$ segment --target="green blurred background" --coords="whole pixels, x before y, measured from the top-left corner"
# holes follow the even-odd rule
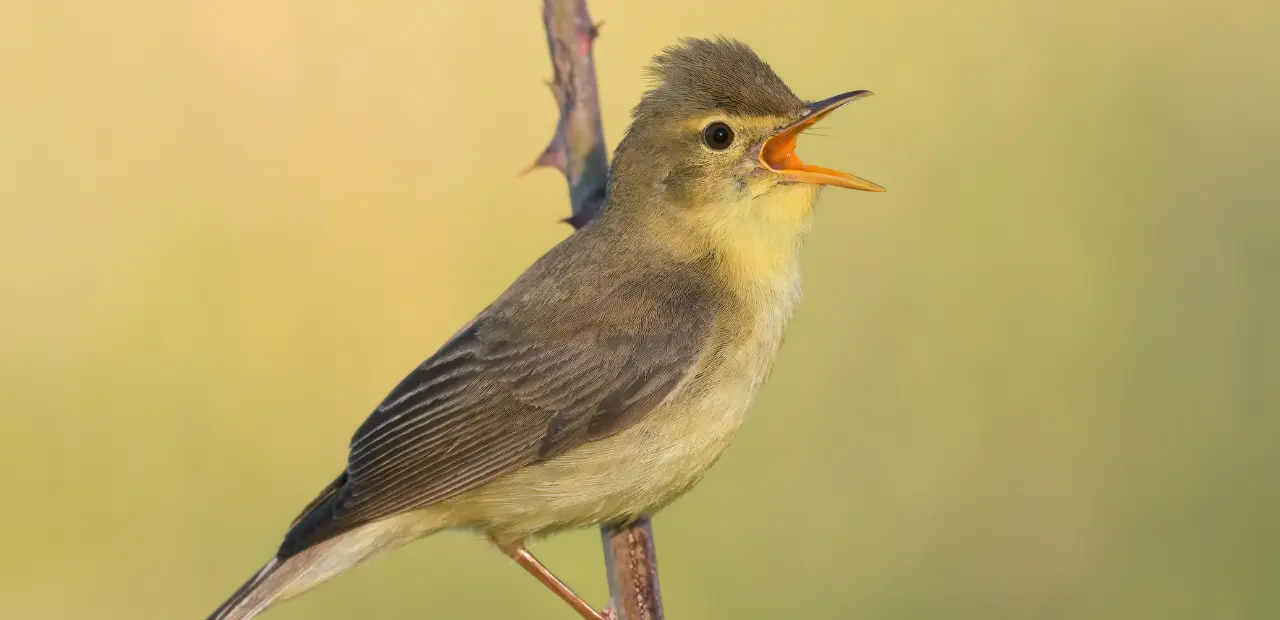
[[[806,294],[773,377],[737,443],[702,485],[656,518],[663,586],[671,618],[1007,619],[1280,618],[1280,121],[1280,4],[1256,1],[931,2],[591,0],[593,17],[607,22],[596,49],[607,138],[615,145],[643,88],[642,64],[680,36],[724,33],[749,42],[805,98],[868,87],[880,95],[837,114],[800,147],[806,159],[850,170],[889,187],[887,195],[827,191],[805,254]],[[0,511],[0,618],[202,618],[270,555],[293,514],[342,468],[349,434],[393,385],[568,230],[565,182],[551,170],[517,177],[549,138],[556,113],[542,80],[551,74],[536,1],[131,0],[0,1],[0,458],[6,477]],[[398,551],[266,614],[270,619],[571,617],[562,605],[481,540],[447,533]],[[586,530],[542,542],[535,551],[593,602],[607,597],[597,532]]]

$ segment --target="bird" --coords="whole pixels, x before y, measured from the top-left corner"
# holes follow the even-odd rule
[[[628,523],[653,514],[690,490],[719,459],[738,431],[754,394],[770,373],[787,324],[801,296],[799,257],[821,190],[827,186],[880,193],[885,188],[847,173],[804,163],[795,151],[799,136],[832,111],[873,94],[860,89],[817,101],[802,100],[749,46],[733,38],[683,38],[655,55],[646,70],[650,81],[612,158],[602,211],[539,258],[488,306],[396,385],[353,434],[345,468],[292,522],[274,556],[209,616],[209,620],[246,620],[382,553],[442,530],[470,530],[485,537],[588,620],[605,618],[528,552],[527,543],[557,532],[595,525]]]

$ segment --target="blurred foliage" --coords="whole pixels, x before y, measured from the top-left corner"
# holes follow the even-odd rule
[[[698,489],[656,518],[664,591],[671,618],[1063,619],[1280,617],[1280,420],[1280,188],[1280,80],[1280,4],[1261,2],[923,2],[591,1],[593,15],[608,22],[597,48],[607,138],[616,143],[644,84],[640,69],[650,55],[681,36],[726,33],[751,43],[805,98],[868,87],[880,95],[841,112],[800,145],[805,159],[847,169],[888,186],[888,195],[827,191],[805,257],[807,294],[775,372],[736,445]],[[13,0],[0,3],[0,458],[7,476],[0,525],[0,616],[8,618],[202,618],[270,555],[293,514],[342,467],[349,434],[395,382],[567,232],[565,184],[553,171],[516,177],[549,138],[556,111],[540,80],[550,75],[537,2],[226,0],[216,2]],[[480,540],[447,533],[394,553],[266,615],[270,619],[570,617],[562,605]],[[606,596],[596,532],[561,535],[536,547],[545,561],[594,602]]]

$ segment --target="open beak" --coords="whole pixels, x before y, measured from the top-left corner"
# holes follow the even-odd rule
[[[884,192],[884,188],[874,183],[845,172],[812,165],[804,164],[795,152],[798,136],[810,126],[832,112],[849,103],[873,95],[871,91],[860,90],[849,92],[806,105],[804,116],[766,141],[760,150],[759,161],[764,168],[802,182],[834,186],[863,191]]]

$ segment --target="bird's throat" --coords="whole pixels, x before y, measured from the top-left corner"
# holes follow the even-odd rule
[[[745,295],[762,297],[759,301],[776,304],[778,295],[791,296],[798,292],[798,256],[804,238],[810,227],[812,208],[818,189],[812,187],[779,188],[762,196],[731,205],[717,205],[702,212],[735,212],[735,217],[721,218],[702,229],[710,233],[709,241],[720,260],[723,275],[732,287]]]

